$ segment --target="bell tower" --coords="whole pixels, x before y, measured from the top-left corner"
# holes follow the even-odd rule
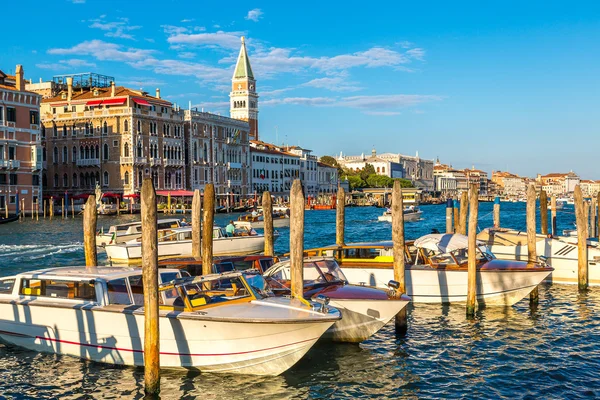
[[[241,48],[232,79],[232,90],[230,94],[230,114],[231,118],[247,121],[250,125],[249,140],[258,140],[258,96],[256,92],[256,82],[253,75],[245,44],[245,38],[241,37]]]

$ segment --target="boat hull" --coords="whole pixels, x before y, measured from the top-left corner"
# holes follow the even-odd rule
[[[406,294],[411,298],[414,303],[443,303],[466,302],[467,296],[467,270],[447,270],[413,266],[406,268],[405,273]],[[546,278],[550,271],[531,269],[527,270],[478,270],[476,299],[480,304],[509,306],[518,302]],[[342,270],[351,284],[364,285],[386,288],[389,281],[394,279],[392,268],[384,268],[365,265],[358,267],[349,267],[342,265]]]
[[[264,236],[241,236],[237,237],[218,238],[213,240],[213,255],[217,256],[222,255],[241,255],[256,254],[264,251]],[[104,247],[108,257],[112,262],[119,263],[129,263],[141,260],[141,242],[134,243],[124,243],[113,245],[108,245]],[[162,259],[172,257],[187,256],[191,256],[192,252],[192,240],[183,240],[185,241],[163,242],[159,242],[158,247],[158,256]]]
[[[342,319],[329,328],[323,336],[324,339],[330,339],[334,341],[358,343],[368,339],[380,330],[385,325],[408,304],[408,300],[380,300],[358,299],[331,299],[330,305],[338,309],[342,315]]]
[[[412,222],[417,221],[421,219],[422,211],[418,211],[416,212],[408,213],[404,213],[404,221],[407,222]],[[385,222],[392,222],[392,216],[390,215],[382,215],[378,217],[378,221]]]
[[[578,256],[577,245],[553,239],[543,239],[536,242],[536,248],[537,254],[546,257],[548,263],[555,269],[546,279],[548,282],[560,284],[577,284],[578,280]],[[498,259],[515,260],[527,260],[528,256],[528,250],[526,245],[513,246],[491,245],[490,249]],[[600,249],[592,247],[588,247],[588,284],[591,286],[600,286]]]
[[[238,321],[217,321],[194,318],[183,318],[177,313],[160,311],[160,365],[164,368],[193,368],[206,372],[263,375],[279,375],[298,361],[333,323],[333,320],[276,323],[260,321],[253,323]],[[35,351],[72,356],[103,363],[132,366],[143,366],[144,328],[144,316],[142,311],[84,309],[80,308],[39,306],[6,302],[1,302],[0,307],[0,337],[3,341]]]

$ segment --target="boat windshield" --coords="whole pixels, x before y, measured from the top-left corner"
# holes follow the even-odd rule
[[[321,273],[324,279],[328,282],[347,282],[347,280],[336,261],[332,259],[327,260],[321,260],[314,263]]]
[[[188,299],[193,308],[210,304],[224,303],[233,300],[253,296],[255,289],[249,290],[241,276],[222,277],[212,280],[201,282],[195,282],[191,281],[180,286],[181,291]],[[172,304],[176,306],[183,306],[183,300],[177,299]],[[262,298],[262,295],[256,294],[257,297]]]
[[[256,297],[260,299],[261,298],[265,298],[273,295],[273,294],[268,284],[262,275],[254,273],[252,274],[245,274],[244,276],[247,282],[255,293]]]

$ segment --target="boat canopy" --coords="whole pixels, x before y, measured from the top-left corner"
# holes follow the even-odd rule
[[[462,249],[468,249],[468,238],[466,235],[458,234],[429,234],[419,238],[414,241],[414,247],[428,249],[436,252],[447,253]],[[477,240],[477,245],[483,245],[483,242]]]

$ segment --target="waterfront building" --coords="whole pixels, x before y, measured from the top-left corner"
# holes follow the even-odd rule
[[[0,210],[5,214],[7,206],[10,214],[15,214],[20,207],[20,203],[24,198],[26,208],[31,210],[32,204],[41,204],[42,190],[40,175],[42,168],[42,153],[40,143],[40,107],[41,95],[26,90],[23,67],[17,64],[14,76],[0,71]]]
[[[566,173],[552,173],[544,175],[538,174],[535,180],[542,187],[547,187],[552,189],[555,194],[565,194],[572,193],[577,185],[580,183],[580,179],[578,175],[572,171]]]
[[[189,109],[184,111],[185,129],[185,140],[187,151],[186,165],[187,187],[192,190],[198,189],[203,191],[207,183],[213,183],[215,187],[215,192],[222,205],[228,197],[237,203],[244,198],[251,192],[250,183],[250,159],[249,138],[250,126],[248,122],[214,114]]]
[[[459,170],[454,168],[450,165],[442,164],[437,158],[435,165],[433,166],[434,186],[434,191],[447,196],[455,196],[464,191],[468,190],[469,181],[468,180],[464,170]]]
[[[482,170],[476,169],[473,165],[471,169],[465,169],[464,172],[469,185],[474,184],[478,186],[480,195],[488,195],[488,173]]]
[[[306,149],[299,146],[289,146],[284,149],[289,153],[298,156],[300,161],[300,178],[303,184],[305,196],[315,196],[319,194],[318,175],[317,167],[318,161],[318,157],[312,154],[312,150]]]
[[[156,189],[183,189],[186,181],[184,164],[185,158],[183,113],[178,112],[172,103],[161,98],[159,88],[153,97],[146,92],[115,85],[113,77],[89,73],[53,77],[54,96],[42,99],[41,110],[42,127],[41,132],[44,168],[42,181],[48,196],[61,197],[64,193],[73,194],[90,193],[98,183],[104,191],[119,194],[139,193],[144,176],[152,177]]]
[[[317,180],[318,189],[317,189],[319,193],[333,193],[337,192],[338,180],[338,172],[337,168],[326,164],[321,162],[317,162],[317,172],[318,182]]]
[[[254,140],[250,142],[251,168],[251,191],[258,194],[268,190],[274,195],[280,196],[289,194],[293,180],[301,178],[301,158],[296,154],[288,152],[285,147]]]
[[[230,117],[248,122],[250,129],[249,135],[251,140],[258,140],[258,97],[256,83],[250,63],[245,44],[245,40],[243,36],[241,39],[241,47],[235,68],[232,80],[232,90],[230,94]]]
[[[501,192],[503,191],[505,186],[504,179],[507,178],[516,178],[519,176],[506,171],[492,171],[492,175],[491,180],[496,186],[497,190]]]
[[[600,181],[588,180],[580,180],[580,185],[582,192],[585,197],[596,197],[600,191]]]
[[[527,186],[527,182],[526,178],[515,176],[507,176],[503,178],[503,194],[508,197],[521,197],[526,194]]]
[[[389,159],[385,159],[377,155],[376,150],[372,149],[370,157],[366,157],[364,153],[359,156],[343,156],[341,153],[337,160],[339,165],[347,169],[358,172],[364,168],[368,164],[372,165],[377,174],[387,176],[393,178],[404,178],[402,166],[399,162],[393,161]]]

